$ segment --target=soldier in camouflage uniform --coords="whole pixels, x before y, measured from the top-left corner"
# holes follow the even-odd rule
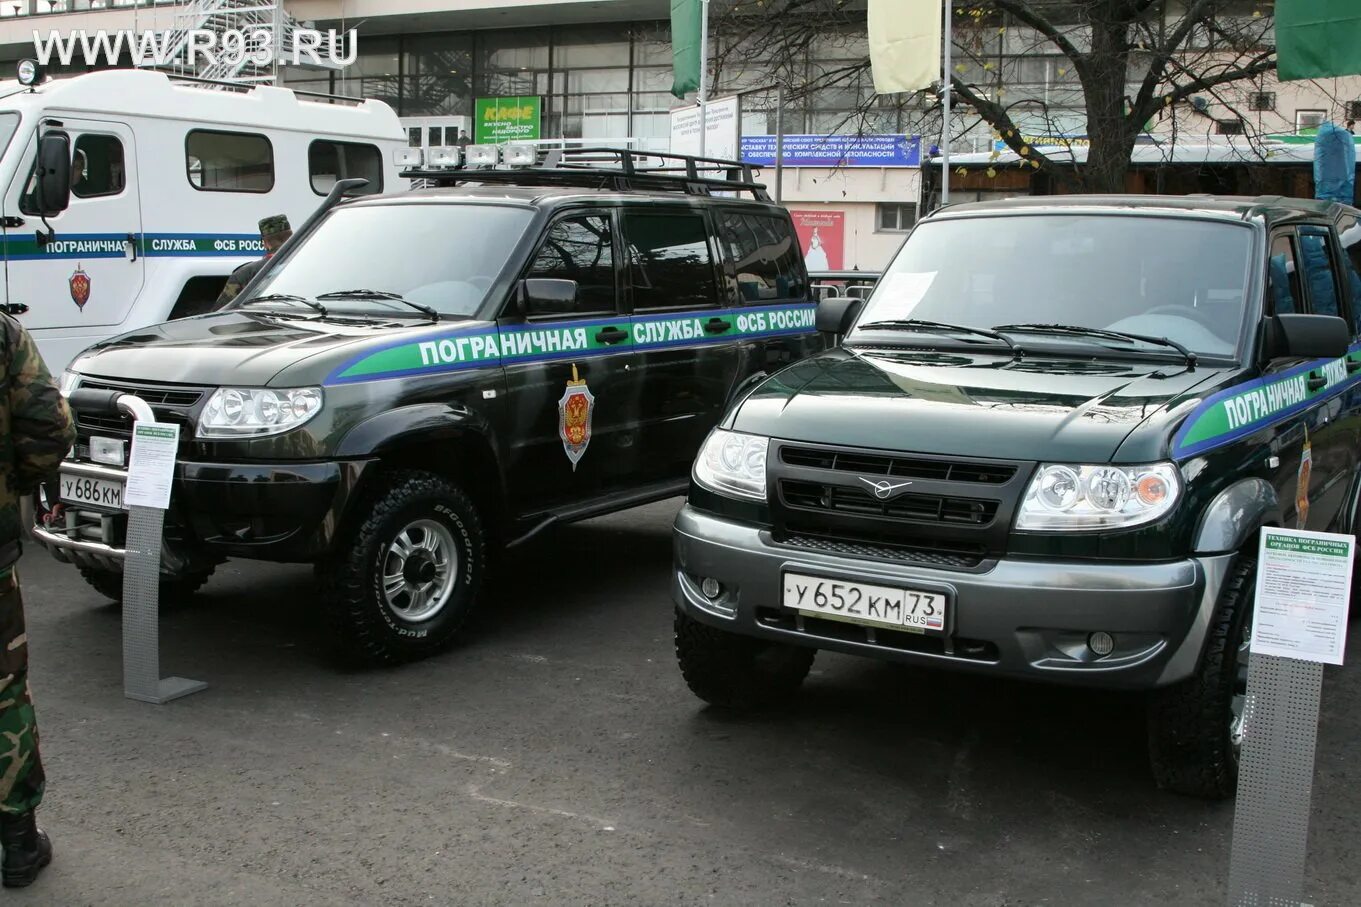
[[[276,215],[260,220],[259,227],[262,240],[265,247],[265,256],[241,266],[229,278],[216,302],[217,309],[235,298],[267,263],[273,255],[292,235],[291,227],[286,215]]]
[[[22,601],[14,565],[20,552],[20,498],[56,476],[59,464],[74,442],[75,434],[70,413],[29,334],[13,318],[0,313],[0,379],[5,383],[0,398],[0,843],[3,847],[0,878],[5,887],[27,887],[52,859],[52,847],[45,833],[36,827],[35,810],[43,796],[45,778],[40,759],[34,709],[28,687],[28,652]]]

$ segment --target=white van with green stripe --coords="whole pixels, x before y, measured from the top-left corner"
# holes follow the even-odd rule
[[[419,174],[445,187],[341,202],[302,231],[224,311],[153,326],[101,343],[75,361],[65,378],[80,429],[76,456],[41,510],[61,517],[36,527],[35,536],[112,597],[119,595],[123,466],[106,458],[128,434],[126,422],[96,410],[111,391],[141,395],[161,419],[182,424],[180,459],[167,525],[167,592],[197,589],[226,556],[317,564],[322,606],[345,652],[375,663],[422,656],[450,642],[488,590],[483,582],[495,552],[512,548],[553,526],[685,493],[694,456],[728,406],[755,384],[828,345],[816,329],[810,283],[792,221],[740,164],[617,152],[583,152],[521,170],[454,170]]]
[[[2,301],[34,335],[49,365],[58,371],[87,346],[111,336],[211,308],[232,270],[264,254],[257,225],[263,217],[285,213],[296,227],[314,211],[341,178],[367,179],[361,194],[404,189],[394,153],[406,145],[396,114],[383,102],[315,97],[281,88],[208,85],[141,70],[111,70],[27,85],[0,81],[0,244],[4,261]]]

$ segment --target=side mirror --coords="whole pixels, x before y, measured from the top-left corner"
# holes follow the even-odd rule
[[[71,192],[71,170],[72,152],[69,134],[58,131],[49,131],[41,136],[38,146],[34,200],[41,216],[54,216],[66,210],[69,204]]]
[[[575,313],[577,305],[578,285],[574,280],[538,278],[521,281],[519,300],[521,313],[527,316],[563,314]]]
[[[828,297],[818,302],[815,314],[816,329],[822,333],[840,336],[848,332],[858,316],[863,305],[864,300],[845,297]]]
[[[1300,358],[1304,359],[1339,358],[1345,355],[1350,347],[1352,331],[1345,320],[1337,316],[1306,314],[1281,314],[1274,317],[1275,327],[1274,333],[1269,342],[1270,358]]]

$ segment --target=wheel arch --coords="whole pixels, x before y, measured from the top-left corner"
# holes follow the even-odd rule
[[[1281,507],[1275,489],[1266,480],[1254,477],[1240,480],[1219,493],[1205,510],[1196,531],[1193,550],[1197,555],[1230,553],[1240,551],[1253,541],[1263,526],[1280,525],[1282,521]]]

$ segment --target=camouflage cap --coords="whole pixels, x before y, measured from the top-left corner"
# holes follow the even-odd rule
[[[266,238],[284,233],[290,231],[291,229],[287,216],[281,214],[264,218],[259,221],[259,230],[262,237]]]

